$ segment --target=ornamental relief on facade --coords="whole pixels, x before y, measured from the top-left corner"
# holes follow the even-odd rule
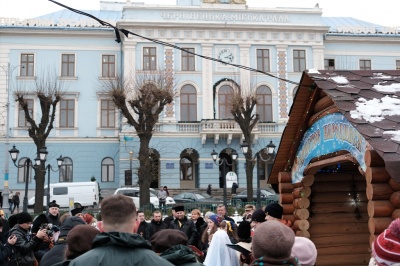
[[[246,1],[244,0],[203,0],[203,3],[212,4],[246,4]]]

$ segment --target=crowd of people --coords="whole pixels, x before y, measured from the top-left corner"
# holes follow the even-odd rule
[[[83,212],[83,208],[76,208],[60,216],[59,207],[55,201],[50,202],[48,215],[41,214],[34,218],[28,213],[22,212],[11,215],[8,220],[4,218],[4,212],[0,209],[0,239],[2,243],[0,251],[0,265],[37,266],[63,265],[79,266],[102,265],[149,265],[220,266],[275,265],[310,266],[315,265],[317,258],[317,249],[310,239],[303,237],[296,237],[291,227],[291,223],[282,219],[283,209],[279,203],[273,203],[261,209],[257,209],[252,205],[246,205],[242,221],[237,225],[226,213],[226,206],[218,205],[216,213],[206,212],[203,218],[199,209],[190,210],[189,218],[183,206],[174,206],[172,214],[164,219],[160,211],[154,211],[150,222],[147,222],[143,212],[136,209],[135,205],[129,197],[117,194],[105,198],[101,204],[101,221],[97,221],[92,215]],[[400,261],[400,219],[393,221],[387,230],[378,236],[372,247],[372,256],[370,265],[397,265]]]

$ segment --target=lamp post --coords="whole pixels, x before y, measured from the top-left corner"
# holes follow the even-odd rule
[[[254,163],[256,159],[257,167],[256,173],[257,175],[257,198],[256,202],[257,208],[261,208],[261,198],[260,183],[259,166],[260,160],[264,162],[268,161],[274,153],[275,147],[276,147],[271,140],[267,147],[263,149],[256,153],[256,155],[250,160],[247,159],[246,156],[248,152],[249,144],[245,142],[241,145],[241,149],[247,161],[250,161]],[[267,152],[268,155],[268,159],[264,159],[261,154],[263,150]]]
[[[3,209],[8,210],[6,209],[9,209],[8,202],[9,188],[8,182],[9,178],[9,159],[7,154],[9,143],[9,121],[10,113],[9,115],[10,103],[10,95],[9,97],[10,89],[10,83],[12,74],[16,68],[20,66],[21,65],[14,66],[10,66],[10,62],[9,64],[8,62],[7,67],[3,66],[0,66],[3,70],[6,75],[6,91],[7,95],[6,110],[5,133],[5,149],[4,172],[4,180],[3,201]]]
[[[46,213],[49,214],[49,210],[50,196],[50,171],[57,172],[58,172],[64,160],[62,156],[60,154],[60,156],[57,160],[58,169],[54,170],[50,164],[48,164],[46,168],[47,170],[48,177],[47,182],[47,196],[46,194],[47,202],[47,209]],[[46,149],[46,147],[43,148]]]
[[[27,196],[28,192],[29,175],[29,171],[30,167],[34,169],[38,169],[40,166],[42,161],[45,161],[48,153],[45,147],[39,150],[39,157],[35,157],[35,162],[36,166],[34,166],[29,158],[27,158],[22,166],[18,166],[16,163],[18,156],[19,152],[18,148],[17,150],[14,144],[13,147],[9,152],[14,164],[17,168],[25,168],[26,166],[25,187],[25,193],[23,201],[23,211],[27,213],[27,208],[28,200]]]
[[[233,164],[234,163],[229,163],[227,159],[225,158],[220,158],[219,164],[217,161],[216,161],[218,157],[218,153],[213,150],[213,152],[211,154],[213,160],[216,165],[221,166],[222,166],[222,170],[223,186],[223,203],[226,207],[227,205],[227,191],[226,172],[226,166],[232,166]],[[232,161],[236,161],[238,156],[238,155],[236,151],[233,151],[231,155],[231,157]]]

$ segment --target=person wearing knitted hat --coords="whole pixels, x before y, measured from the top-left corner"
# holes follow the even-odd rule
[[[292,229],[278,221],[272,220],[257,225],[252,241],[252,246],[253,256],[255,259],[251,265],[291,265],[293,266],[300,265],[296,257],[291,256],[292,247],[293,247],[295,239],[295,235]]]
[[[261,209],[257,209],[259,210],[254,211],[252,215],[251,216],[251,236],[253,236],[254,235],[254,231],[258,225],[266,221],[266,216],[265,212]]]
[[[21,212],[16,215],[17,224],[10,230],[10,235],[14,235],[17,237],[17,241],[14,247],[14,253],[10,261],[9,265],[14,265],[29,266],[33,265],[35,259],[33,251],[38,248],[45,238],[47,238],[46,229],[42,229],[37,232],[35,236],[28,238],[28,234],[33,220],[31,215],[26,212]]]
[[[266,220],[268,221],[272,220],[276,220],[290,227],[292,224],[293,223],[289,220],[285,221],[287,220],[282,219],[283,213],[283,207],[278,203],[271,203],[265,207]]]
[[[239,266],[239,261],[235,251],[227,246],[227,244],[231,244],[227,233],[223,230],[218,230],[214,234],[211,241],[209,249],[204,262],[204,265],[209,266]]]
[[[388,228],[378,236],[375,240],[372,245],[372,257],[370,261],[370,266],[374,265],[383,266],[396,265],[400,265],[400,218],[395,219],[397,220],[392,221]]]
[[[214,233],[218,230],[220,222],[222,221],[222,217],[219,216],[215,214],[210,216],[209,216],[207,220],[207,229],[205,230],[204,231],[201,237],[201,242],[199,246],[200,250],[205,254],[206,254],[210,243]]]
[[[314,266],[316,262],[317,256],[317,250],[315,244],[309,239],[305,237],[300,237],[296,236],[295,238],[295,242],[292,248],[292,253],[291,251],[292,256],[297,257],[299,261],[302,266]]]

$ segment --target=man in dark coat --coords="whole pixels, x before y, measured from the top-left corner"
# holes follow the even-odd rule
[[[48,208],[49,208],[49,212],[47,216],[47,219],[49,223],[53,225],[60,226],[59,213],[59,206],[54,199],[51,203],[50,201]]]
[[[108,265],[155,265],[172,266],[174,265],[158,256],[151,249],[151,244],[139,235],[133,233],[136,222],[136,208],[131,198],[120,194],[116,194],[108,197],[103,200],[101,206],[102,228],[99,228],[104,231],[96,236],[91,250],[76,258],[70,262],[70,266]]]
[[[143,211],[137,211],[137,220],[139,223],[138,229],[137,230],[137,234],[141,235],[141,236],[147,240],[149,239],[147,235],[147,230],[148,224],[145,219],[145,216]]]
[[[178,206],[174,207],[176,213],[176,217],[173,222],[170,223],[170,229],[177,229],[185,233],[189,240],[188,241],[188,245],[192,245],[196,246],[197,245],[198,237],[198,232],[197,232],[195,224],[185,216],[184,207],[185,206]]]
[[[73,217],[67,217],[61,225],[59,238],[57,240],[53,248],[45,254],[42,258],[40,262],[40,266],[50,266],[64,260],[65,258],[65,254],[67,246],[66,238],[68,234],[69,231],[76,226],[81,224],[83,225],[86,223],[79,217],[71,216]]]
[[[163,222],[162,219],[162,215],[160,211],[154,211],[153,214],[153,218],[148,226],[147,225],[147,230],[146,234],[147,240],[150,240],[153,235],[157,232],[161,230],[169,228],[168,227],[168,225]]]
[[[31,237],[29,234],[29,230],[31,226],[32,222],[32,218],[30,214],[25,212],[22,212],[16,215],[17,220],[17,224],[10,230],[10,235],[14,235],[17,237],[17,241],[14,247],[15,252],[10,260],[9,265],[14,266],[14,265],[23,266],[30,266],[34,265],[35,258],[33,253],[40,245],[47,236],[45,229],[39,230],[35,236]]]

